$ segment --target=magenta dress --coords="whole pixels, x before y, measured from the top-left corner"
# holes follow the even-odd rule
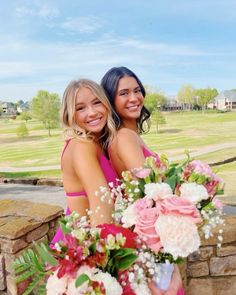
[[[115,171],[112,167],[109,160],[106,157],[103,153],[100,153],[99,156],[99,160],[100,166],[108,183],[112,181],[115,185],[117,181],[117,175]],[[64,235],[61,229],[59,228],[56,233],[51,242],[51,246],[52,248],[54,244],[63,239]],[[68,197],[72,197],[85,196],[87,195],[85,191],[82,191],[78,192],[66,192],[66,196]],[[67,140],[65,146],[62,152],[61,158],[61,160],[63,156],[66,149],[68,145],[71,140]],[[71,213],[70,209],[67,206],[65,213],[65,215],[70,215]]]
[[[143,154],[145,158],[151,156],[155,157],[159,156],[155,153],[151,151],[146,147],[144,145],[142,146],[143,152]],[[181,289],[180,287],[176,295],[182,295],[186,294],[184,292],[184,290],[182,286]]]

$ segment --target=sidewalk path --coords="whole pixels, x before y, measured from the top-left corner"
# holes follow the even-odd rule
[[[60,165],[52,165],[50,166],[28,167],[0,167],[0,172],[31,172],[36,171],[55,170],[60,170]],[[220,150],[227,148],[231,148],[235,147],[236,149],[236,142],[231,142],[229,143],[220,144],[208,145],[209,146],[199,148],[199,150],[195,152],[190,152],[190,157],[194,157],[202,155]],[[179,160],[186,159],[186,155],[182,153],[182,155],[175,156],[173,157],[169,157],[170,161],[175,161]]]
[[[14,184],[5,183],[1,183],[0,186],[0,200],[6,199],[19,200],[26,200],[38,203],[45,203],[54,205],[58,205],[65,209],[66,205],[66,200],[64,192],[63,187],[54,186],[36,185]]]

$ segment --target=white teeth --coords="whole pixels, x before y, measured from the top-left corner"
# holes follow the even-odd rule
[[[136,110],[140,107],[136,105],[137,106],[132,106],[126,107],[130,110]]]
[[[88,122],[86,123],[92,126],[96,126],[101,120],[100,117],[99,119],[96,119]]]

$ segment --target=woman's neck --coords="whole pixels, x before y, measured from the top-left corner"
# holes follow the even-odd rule
[[[122,127],[124,127],[132,130],[138,133],[138,130],[136,120],[124,120],[122,123]]]

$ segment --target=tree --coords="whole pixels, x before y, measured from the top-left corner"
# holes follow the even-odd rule
[[[208,103],[212,101],[218,95],[218,91],[214,88],[207,87],[209,88],[197,89],[194,91],[197,99],[197,104],[201,106],[203,113],[205,109],[206,108]]]
[[[36,97],[33,98],[31,102],[31,107],[32,115],[43,123],[46,129],[48,129],[48,135],[51,136],[50,132],[52,128],[54,128],[58,125],[59,121],[59,117],[60,101],[58,94],[54,93],[50,93],[44,90],[39,90]]]
[[[161,91],[155,92],[149,90],[149,92],[147,89],[147,94],[145,98],[145,105],[147,108],[151,113],[158,108],[159,108],[165,104],[166,102],[166,98],[164,94]]]
[[[20,119],[26,122],[26,124],[28,120],[32,119],[30,114],[29,111],[23,111],[20,115]]]
[[[179,91],[177,95],[177,101],[183,104],[183,109],[187,109],[190,110],[194,101],[194,88],[189,84],[185,84],[187,85],[182,86]]]
[[[25,137],[29,135],[29,132],[25,123],[21,123],[19,127],[17,128],[16,133],[18,137]]]
[[[155,122],[156,128],[156,133],[158,133],[159,129],[159,125],[166,124],[166,121],[164,116],[161,111],[158,108],[152,112],[152,122]]]

